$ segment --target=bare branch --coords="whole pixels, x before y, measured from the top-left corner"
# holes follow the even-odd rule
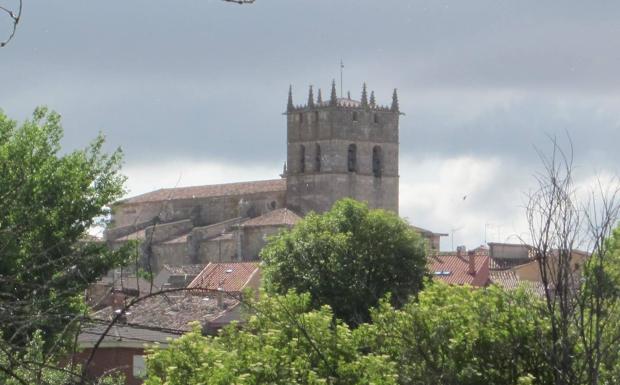
[[[0,48],[5,46],[12,40],[15,35],[18,25],[21,19],[23,3],[23,0],[19,0],[18,7],[17,11],[10,10],[10,9],[0,5],[0,11],[4,12],[10,19],[12,24],[11,31],[8,37],[4,40],[0,42]]]

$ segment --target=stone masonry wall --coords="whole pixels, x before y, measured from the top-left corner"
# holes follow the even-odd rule
[[[399,143],[398,136],[399,113],[389,111],[358,107],[321,107],[290,112],[287,116],[287,206],[303,215],[307,214],[310,210],[321,212],[328,210],[336,200],[346,197],[368,202],[372,208],[381,208],[398,212],[399,177],[398,170]],[[373,168],[373,152],[375,147],[380,148],[380,175],[375,175]],[[356,146],[355,171],[349,171],[349,147],[352,143]],[[320,159],[320,169],[317,169],[317,159]]]

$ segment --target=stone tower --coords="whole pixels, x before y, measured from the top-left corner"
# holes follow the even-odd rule
[[[375,103],[374,91],[369,98],[364,84],[360,101],[344,98],[337,98],[335,86],[333,81],[329,100],[323,101],[320,89],[315,102],[312,87],[310,87],[307,104],[299,106],[294,106],[290,87],[287,108],[287,166],[286,170],[287,186],[286,198],[288,207],[304,215],[310,211],[323,212],[330,209],[334,202],[344,197],[348,197],[367,202],[371,208],[381,208],[398,212],[399,181],[398,166],[399,134],[399,118],[400,114],[396,90],[394,92],[391,106],[380,106]]]

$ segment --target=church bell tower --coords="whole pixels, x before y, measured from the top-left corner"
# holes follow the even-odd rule
[[[290,87],[286,114],[287,118],[287,207],[304,215],[310,211],[321,212],[329,210],[335,201],[345,197],[367,202],[371,208],[381,208],[398,213],[399,177],[398,171],[399,125],[400,113],[396,89],[393,94],[391,106],[378,106],[373,91],[369,97],[364,83],[360,101],[350,99],[350,95],[346,98],[337,98],[335,84],[333,81],[329,100],[323,101],[320,88],[315,101],[311,85],[306,105],[297,106],[293,104],[292,91]]]

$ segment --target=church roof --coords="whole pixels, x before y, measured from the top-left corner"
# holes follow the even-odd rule
[[[187,199],[242,195],[276,191],[286,191],[286,179],[276,179],[270,180],[232,183],[210,185],[183,187],[161,189],[150,192],[122,200],[117,203],[134,203],[157,202],[175,199]]]
[[[295,225],[302,218],[292,211],[288,209],[284,208],[280,208],[269,212],[258,217],[251,219],[240,225],[243,227],[270,226],[283,226],[281,225],[291,226]]]

